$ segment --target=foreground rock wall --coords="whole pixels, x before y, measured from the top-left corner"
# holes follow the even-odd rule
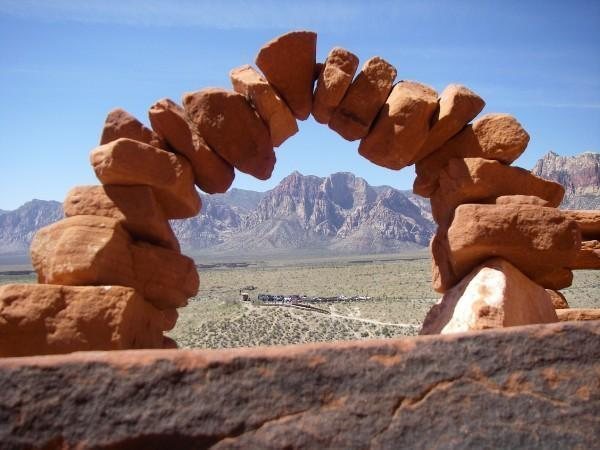
[[[533,449],[596,448],[600,438],[600,321],[531,326],[483,332],[393,340],[218,351],[140,351],[75,353],[71,355],[0,360],[0,440],[2,448],[111,448],[116,449],[212,448],[217,449],[252,448],[270,449],[329,448],[357,449],[440,448],[528,448]]]

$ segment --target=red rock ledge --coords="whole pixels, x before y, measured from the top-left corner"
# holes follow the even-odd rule
[[[3,448],[209,448],[413,448],[594,448],[600,440],[600,321],[567,322],[443,336],[427,336],[403,339],[218,351],[180,350],[85,352],[67,355],[0,359],[0,440]]]

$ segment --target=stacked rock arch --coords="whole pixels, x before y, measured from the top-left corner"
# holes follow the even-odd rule
[[[558,211],[564,188],[511,165],[525,149],[530,137],[516,119],[508,114],[488,114],[476,119],[486,103],[467,87],[451,84],[439,96],[433,88],[417,82],[397,80],[397,69],[380,57],[369,58],[358,71],[359,59],[346,49],[332,48],[324,64],[316,63],[316,33],[296,30],[270,41],[257,53],[256,66],[244,65],[229,72],[233,89],[208,88],[182,95],[182,106],[169,99],[161,99],[149,108],[150,129],[121,108],[108,113],[99,144],[90,154],[91,165],[101,185],[72,188],[64,203],[65,218],[37,232],[30,251],[40,284],[0,286],[0,356],[12,356],[90,350],[175,347],[176,343],[162,335],[176,324],[177,310],[199,291],[199,277],[193,260],[183,255],[168,220],[196,216],[202,207],[195,186],[207,193],[225,192],[233,182],[236,169],[262,180],[270,177],[276,161],[275,149],[298,131],[297,121],[313,117],[350,141],[360,140],[358,152],[373,163],[394,170],[416,164],[415,193],[430,198],[438,230],[431,244],[434,288],[449,297],[429,313],[424,332],[503,326],[558,320],[549,298],[571,283],[573,268],[600,268],[597,246],[582,247],[582,229],[588,243],[600,238],[599,217],[593,213]],[[452,315],[458,298],[487,271],[504,280],[500,290],[517,302],[529,302],[529,306],[513,314],[498,313],[497,293],[478,293],[496,300],[473,305],[474,316],[490,319],[469,324],[453,322]]]

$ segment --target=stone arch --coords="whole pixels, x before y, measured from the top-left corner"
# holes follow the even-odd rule
[[[247,64],[231,71],[232,90],[209,88],[183,95],[183,107],[169,99],[161,99],[149,108],[151,130],[121,108],[111,112],[106,119],[99,146],[90,153],[91,164],[102,185],[77,187],[70,191],[64,203],[66,218],[37,232],[30,251],[40,285],[11,285],[0,288],[3,305],[20,305],[21,326],[10,325],[9,333],[21,337],[17,345],[2,347],[2,356],[67,352],[81,350],[172,347],[177,345],[162,334],[176,325],[177,311],[198,291],[199,279],[193,260],[183,255],[167,220],[195,216],[202,208],[195,186],[208,193],[225,192],[234,181],[234,168],[263,180],[269,178],[276,160],[274,149],[298,131],[297,121],[312,116],[348,140],[360,140],[358,152],[375,164],[396,170],[415,163],[417,174],[413,192],[430,198],[438,230],[431,244],[434,288],[440,292],[454,291],[447,302],[435,307],[428,317],[427,332],[440,332],[451,320],[457,297],[482,270],[491,270],[520,283],[539,297],[547,294],[544,288],[558,289],[570,285],[572,268],[579,268],[581,233],[576,218],[557,210],[564,192],[561,186],[509,165],[524,151],[530,137],[514,117],[506,114],[488,114],[476,120],[485,103],[476,93],[461,85],[450,85],[439,95],[425,84],[397,79],[396,68],[378,56],[366,61],[356,76],[359,59],[346,49],[333,48],[323,65],[316,62],[316,34],[305,30],[285,34],[267,43],[257,54],[256,64],[262,73]],[[530,308],[531,312],[506,319],[492,313],[483,301],[491,321],[483,327],[552,321],[556,314],[541,303]]]

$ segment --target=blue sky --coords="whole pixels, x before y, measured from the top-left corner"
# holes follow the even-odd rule
[[[258,48],[269,39],[292,29],[309,29],[318,32],[318,57],[322,60],[333,46],[342,46],[356,53],[362,61],[379,54],[397,67],[400,79],[419,80],[441,91],[447,83],[460,82],[477,91],[488,103],[484,112],[507,112],[516,116],[532,136],[529,148],[516,164],[529,168],[549,149],[565,155],[600,150],[600,1],[526,1],[478,2],[390,1],[366,2],[344,1],[215,1],[0,0],[0,93],[3,103],[0,109],[0,209],[13,209],[32,198],[61,200],[72,185],[97,183],[88,162],[89,151],[96,145],[106,113],[115,106],[123,107],[147,123],[147,108],[158,98],[170,97],[179,102],[182,93],[210,86],[229,87],[228,70],[253,61]],[[358,143],[350,143],[311,119],[300,123],[300,132],[277,150],[278,163],[272,179],[264,183],[238,172],[234,187],[266,191],[294,169],[306,174],[326,175],[336,171],[352,171],[375,185],[385,184],[408,190],[415,176],[411,167],[398,172],[376,167],[356,154]]]

